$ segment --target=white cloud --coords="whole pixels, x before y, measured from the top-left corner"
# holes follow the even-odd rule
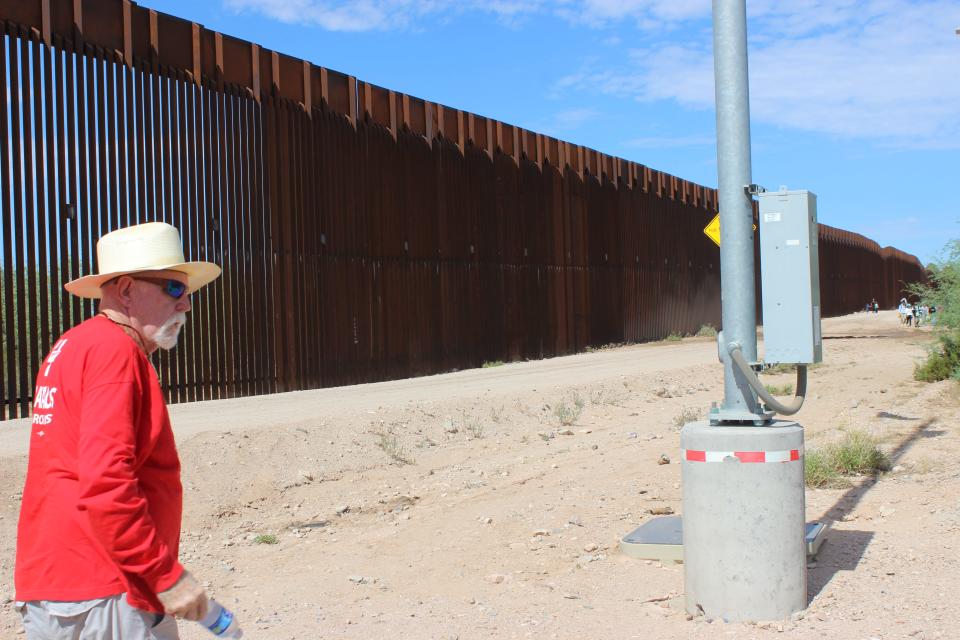
[[[630,19],[643,28],[660,28],[690,18],[710,16],[710,0],[222,0],[227,8],[239,12],[256,12],[283,22],[311,24],[333,31],[365,31],[414,27],[417,19],[432,16],[437,17],[478,12],[491,14],[509,24],[514,24],[518,18],[533,15],[556,15],[576,24],[599,28]]]
[[[562,138],[566,135],[581,128],[586,123],[600,119],[604,115],[599,111],[592,108],[576,108],[561,111],[542,121],[532,123],[533,127],[544,134]]]
[[[751,0],[747,7],[750,24],[751,114],[754,121],[799,130],[857,139],[895,148],[960,148],[960,40],[953,31],[960,23],[960,4],[954,0]],[[479,12],[491,15],[511,26],[526,25],[537,16],[560,16],[573,26],[601,30],[605,57],[585,56],[582,67],[559,77],[548,97],[595,92],[648,102],[673,102],[690,109],[712,109],[714,99],[710,0],[223,0],[229,9],[259,13],[280,21],[316,25],[328,30],[361,31],[420,28],[430,20],[449,21]],[[631,43],[635,47],[624,57],[618,43]]]
[[[561,0],[554,3],[554,12],[572,23],[596,27],[606,27],[629,19],[643,29],[661,29],[686,20],[711,16],[711,0]]]
[[[750,65],[751,119],[784,127],[850,138],[864,138],[883,146],[901,147],[960,148],[960,42],[954,33],[954,24],[960,24],[960,6],[947,1],[909,2],[901,0],[831,1],[830,8],[806,1],[751,2],[758,16],[751,20]],[[556,82],[557,92],[573,88],[588,92],[597,91],[644,101],[673,101],[685,107],[710,109],[714,101],[712,45],[708,31],[704,38],[679,42],[663,41],[631,52],[629,65],[606,70],[598,61]]]

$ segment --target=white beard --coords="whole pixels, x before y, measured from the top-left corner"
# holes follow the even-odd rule
[[[176,346],[178,339],[180,330],[186,321],[186,314],[183,312],[178,312],[165,322],[155,333],[152,338],[153,342],[160,348],[165,350],[169,350]]]

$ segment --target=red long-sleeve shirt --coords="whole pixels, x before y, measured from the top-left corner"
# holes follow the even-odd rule
[[[135,342],[110,320],[98,315],[65,333],[41,364],[35,394],[29,461],[19,520],[15,574],[17,600],[79,601],[127,592],[130,605],[150,612],[164,611],[155,594],[171,587],[184,570],[177,559],[182,511],[180,466],[169,418],[155,370]]]

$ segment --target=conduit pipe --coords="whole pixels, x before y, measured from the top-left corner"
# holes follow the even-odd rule
[[[789,404],[783,404],[771,395],[760,381],[755,372],[742,353],[740,345],[734,341],[727,344],[727,350],[734,364],[740,371],[746,381],[768,408],[782,415],[792,415],[798,412],[802,406],[806,395],[807,373],[807,366],[803,364],[797,364],[797,378],[796,391],[793,402]]]

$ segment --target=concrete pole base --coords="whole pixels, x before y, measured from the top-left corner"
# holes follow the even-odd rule
[[[695,615],[705,615],[730,622],[784,619],[807,606],[803,429],[797,422],[779,420],[766,427],[713,426],[704,421],[686,424],[681,433],[683,496],[683,541],[685,569],[686,611]]]

